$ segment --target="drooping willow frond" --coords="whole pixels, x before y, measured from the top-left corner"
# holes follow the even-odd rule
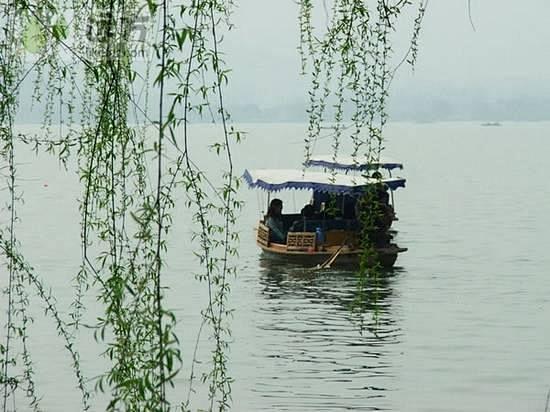
[[[186,2],[121,0],[28,1],[19,0],[2,7],[3,26],[0,55],[1,85],[0,124],[2,128],[2,155],[11,166],[16,164],[14,147],[30,143],[36,151],[45,150],[63,162],[69,172],[76,172],[82,185],[79,206],[81,217],[81,266],[77,274],[65,274],[74,278],[75,296],[66,320],[53,303],[48,313],[56,319],[59,332],[74,360],[73,365],[83,396],[82,410],[90,407],[89,389],[85,386],[74,338],[80,331],[87,296],[96,297],[102,309],[94,334],[110,366],[96,381],[96,389],[109,394],[108,410],[168,410],[183,400],[168,398],[166,387],[173,384],[182,366],[182,352],[175,332],[176,316],[164,305],[164,275],[168,236],[174,224],[172,212],[181,191],[194,220],[186,223],[194,233],[195,249],[202,271],[187,274],[205,281],[210,296],[203,315],[214,341],[211,371],[205,372],[210,383],[210,408],[217,404],[220,411],[229,408],[231,379],[227,367],[229,327],[227,303],[238,238],[234,228],[240,203],[236,196],[238,181],[233,168],[232,146],[242,134],[232,127],[223,97],[229,73],[221,58],[222,32],[230,29],[231,0],[194,0]],[[8,337],[2,348],[2,373],[3,405],[26,387],[30,405],[38,409],[31,360],[27,347],[27,328],[18,344],[12,332],[19,322],[27,326],[29,317],[19,310],[38,283],[27,280],[39,278],[29,265],[16,265],[14,259],[26,260],[19,253],[16,230],[18,196],[15,170],[12,166],[6,180],[10,195],[11,225],[2,229],[3,254],[10,269]],[[195,138],[188,124],[201,116],[205,107],[219,124],[219,136],[208,144],[218,153],[223,172],[198,169],[190,141]],[[18,135],[14,125],[20,85],[34,80],[34,108],[42,111],[43,128],[38,136]],[[18,357],[25,361],[24,382],[11,372]],[[53,295],[38,293],[47,302],[53,302]],[[176,160],[167,155],[168,149],[177,153]],[[32,64],[23,64],[31,56]]]

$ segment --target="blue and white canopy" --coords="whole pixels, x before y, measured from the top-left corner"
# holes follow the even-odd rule
[[[310,190],[333,193],[352,193],[356,192],[367,185],[381,182],[388,186],[392,191],[405,186],[405,178],[371,179],[365,179],[364,177],[339,174],[334,175],[324,172],[317,172],[306,170],[305,173],[301,170],[295,169],[258,169],[256,170],[245,170],[243,177],[251,188],[258,188],[270,191],[279,191],[285,189]]]
[[[316,156],[311,156],[309,160],[304,163],[306,167],[316,166],[331,169],[350,171],[351,170],[359,171],[377,169],[381,168],[389,170],[398,169],[403,169],[403,164],[386,158],[381,158],[378,162],[368,163],[361,163],[360,157],[354,158],[350,156],[340,156],[335,159],[333,155],[314,155]]]

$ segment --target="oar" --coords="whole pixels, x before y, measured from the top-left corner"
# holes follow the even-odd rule
[[[344,246],[347,240],[347,238],[346,238],[336,252],[331,255],[327,260],[320,265],[318,265],[315,267],[311,269],[315,270],[319,270],[323,269],[330,268],[331,265],[335,260],[343,249]]]
[[[332,264],[339,255],[342,250],[343,250],[343,246],[341,246],[329,259],[328,261],[324,263],[321,267],[321,269],[330,268]]]

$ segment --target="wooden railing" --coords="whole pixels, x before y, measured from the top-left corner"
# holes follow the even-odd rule
[[[269,234],[270,229],[264,224],[260,222],[258,226],[257,235],[257,243],[265,247],[269,247]]]
[[[287,251],[311,251],[315,250],[316,242],[316,234],[312,232],[289,232],[287,236]]]

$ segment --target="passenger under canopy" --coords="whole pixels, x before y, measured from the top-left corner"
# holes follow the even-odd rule
[[[390,232],[390,227],[396,219],[393,204],[392,192],[401,187],[405,187],[406,179],[397,177],[391,177],[391,168],[402,167],[397,163],[384,163],[390,177],[384,179],[380,176],[367,178],[357,173],[338,173],[335,167],[328,171],[317,171],[309,169],[269,169],[245,170],[243,177],[250,188],[258,188],[268,192],[268,210],[258,223],[256,239],[257,244],[267,256],[289,260],[317,262],[320,268],[331,266],[336,260],[340,263],[347,261],[357,266],[363,253],[363,240],[366,236],[372,244],[375,252],[366,263],[370,265],[379,264],[385,267],[391,267],[395,262],[398,254],[407,251],[392,242],[394,232]],[[313,192],[310,201],[304,205],[300,213],[283,213],[283,201],[277,198],[270,201],[270,193],[285,190],[307,190]],[[364,230],[359,218],[360,212],[374,210],[374,223]],[[377,173],[383,166],[379,164],[376,167]]]
[[[295,169],[259,169],[255,170],[245,170],[243,177],[251,188],[259,188],[273,192],[279,191],[284,189],[307,190],[313,190],[318,192],[322,192],[344,194],[353,194],[360,193],[362,188],[371,184],[383,183],[392,191],[405,186],[406,179],[402,178],[390,178],[378,179],[370,178],[366,179],[360,176],[351,176],[340,174],[335,175],[325,172],[317,172],[306,170],[305,173],[301,170]]]
[[[341,156],[334,159],[333,155],[315,155],[305,162],[305,167],[311,167],[316,166],[328,169],[347,171],[358,171],[384,169],[390,171],[394,169],[403,169],[403,164],[386,158],[381,158],[378,162],[366,163],[360,162],[360,157],[354,158],[350,156]]]

